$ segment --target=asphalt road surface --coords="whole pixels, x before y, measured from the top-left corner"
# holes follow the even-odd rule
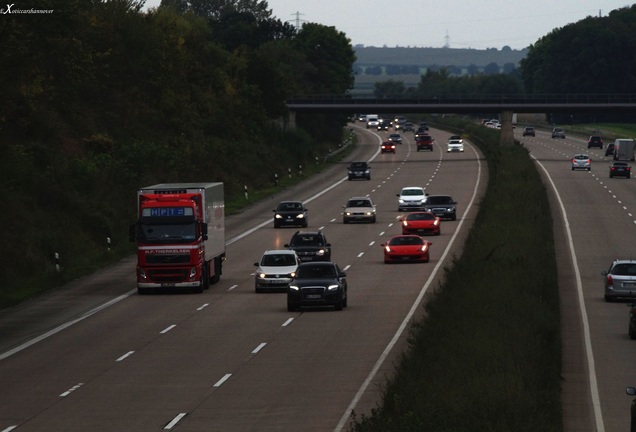
[[[636,235],[636,190],[635,179],[609,178],[610,157],[604,157],[604,151],[597,148],[587,149],[587,138],[552,139],[548,133],[538,131],[536,137],[521,137],[519,127],[515,134],[536,160],[550,194],[555,231],[559,272],[563,349],[563,387],[564,430],[573,432],[594,431],[628,431],[630,427],[630,412],[631,398],[625,395],[625,387],[636,384],[636,343],[628,337],[628,313],[627,302],[605,303],[603,296],[604,279],[600,272],[608,269],[612,260],[620,258],[635,259],[634,242]],[[576,153],[588,153],[592,160],[591,171],[572,171],[570,161]]]
[[[467,142],[465,153],[446,153],[438,144],[433,152],[416,152],[411,133],[393,154],[379,154],[379,143],[388,133],[375,133],[358,129],[361,140],[350,160],[371,160],[372,180],[346,181],[346,162],[327,169],[323,173],[226,219],[227,259],[220,282],[201,294],[165,294],[137,296],[134,279],[134,258],[14,308],[0,312],[0,431],[254,431],[345,431],[351,414],[369,414],[379,400],[380,390],[404,346],[410,321],[420,315],[427,294],[437,286],[443,267],[459,254],[487,181],[486,165],[474,146]],[[254,293],[254,264],[266,249],[284,248],[296,228],[273,229],[273,207],[283,199],[303,200],[309,209],[309,228],[323,230],[332,245],[332,258],[348,273],[349,303],[345,311],[321,310],[287,311],[285,293],[258,294]],[[403,186],[424,186],[430,194],[451,194],[459,203],[457,221],[443,221],[441,235],[432,237],[431,262],[423,264],[384,265],[380,243],[400,231],[396,195]],[[342,206],[350,196],[371,195],[379,208],[376,224],[342,224]],[[438,143],[444,144],[450,133],[431,130]],[[625,316],[625,306],[599,304],[599,308],[620,308]],[[604,255],[597,266],[603,268],[607,259]],[[625,339],[625,330],[616,336]]]

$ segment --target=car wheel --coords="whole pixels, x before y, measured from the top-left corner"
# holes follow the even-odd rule
[[[371,223],[376,223],[376,217],[374,216],[371,221]]]
[[[150,293],[149,289],[144,287],[145,288],[139,287],[137,289],[139,295],[146,295]]]
[[[304,220],[302,226],[303,227],[305,227],[305,229],[308,225],[308,221],[306,220]]]
[[[630,324],[628,329],[628,333],[631,339],[636,339],[636,331],[633,329],[631,324]]]
[[[288,300],[287,304],[287,308],[288,312],[295,312],[297,309],[297,307],[292,303]]]
[[[607,302],[612,302],[612,298],[610,296],[606,295],[605,294],[604,299]]]
[[[280,228],[280,224],[275,222],[274,224],[274,228]]]
[[[345,309],[348,305],[348,297],[345,293],[345,297],[343,301],[343,306]]]
[[[591,167],[588,167],[587,170],[590,171],[591,171]]]

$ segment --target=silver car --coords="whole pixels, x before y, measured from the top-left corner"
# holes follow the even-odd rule
[[[254,264],[257,268],[255,275],[255,292],[286,290],[294,276],[297,268],[300,263],[299,258],[293,250],[269,250],[264,253],[260,261]]]
[[[376,207],[371,198],[366,196],[362,196],[360,197],[354,197],[350,198],[345,206],[343,206],[344,210],[343,215],[343,223],[355,222],[355,221],[375,223],[376,221]]]
[[[632,298],[636,297],[636,260],[614,260],[610,266],[609,270],[601,273],[605,277],[604,290],[604,295],[605,301],[610,302],[615,299],[628,298]]]
[[[576,154],[571,160],[571,168],[573,171],[577,169],[584,169],[590,171],[591,169],[591,160],[588,154]]]

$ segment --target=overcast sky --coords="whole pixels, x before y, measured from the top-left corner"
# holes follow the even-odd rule
[[[588,16],[607,16],[608,12],[633,4],[622,0],[492,0],[486,1],[448,0],[436,1],[414,0],[368,0],[364,1],[342,0],[268,0],[267,4],[276,18],[293,23],[311,22],[331,26],[346,34],[353,45],[361,44],[366,46],[439,47],[484,49],[508,46],[514,49],[523,49],[555,29],[580,20]],[[146,7],[158,6],[161,0],[147,0]]]

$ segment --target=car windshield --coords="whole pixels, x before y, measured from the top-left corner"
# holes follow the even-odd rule
[[[349,200],[347,204],[347,207],[370,207],[372,206],[369,200]]]
[[[394,237],[389,243],[389,245],[393,246],[408,245],[419,245],[423,244],[423,240],[418,236],[406,236],[402,237]]]
[[[424,195],[424,193],[422,189],[403,189],[401,195],[406,196],[415,196]]]
[[[350,166],[351,169],[365,169],[366,167],[366,163],[360,162],[355,162],[357,163],[352,163]]]
[[[323,241],[319,236],[313,235],[297,235],[293,237],[291,245],[296,246],[323,246]]]
[[[283,203],[279,204],[278,209],[280,211],[291,211],[302,210],[302,204],[300,203]]]
[[[296,264],[296,258],[291,254],[267,254],[262,257],[261,264],[263,266],[292,266]]]
[[[636,276],[636,263],[627,263],[623,264],[618,264],[614,266],[611,272],[611,274],[621,276]]]
[[[410,221],[417,220],[434,220],[436,217],[431,213],[426,212],[428,213],[412,213],[408,215],[406,219]]]
[[[320,278],[332,278],[336,276],[335,269],[333,265],[315,264],[317,265],[304,265],[298,268],[296,276],[297,279]]]
[[[429,196],[427,200],[428,205],[429,204],[452,204],[453,202],[452,198],[449,196]]]

